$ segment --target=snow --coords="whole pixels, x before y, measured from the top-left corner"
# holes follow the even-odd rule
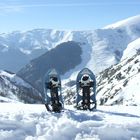
[[[0,75],[3,76],[11,78],[13,78],[15,74],[11,74],[3,70],[0,70]]]
[[[97,110],[92,112],[88,111],[79,111],[75,109],[71,106],[65,106],[67,109],[60,113],[55,113],[47,112],[45,106],[43,105],[16,104],[15,104],[5,103],[0,103],[0,140],[16,140],[14,139],[22,140],[54,140],[58,139],[65,140],[69,140],[73,139],[78,140],[84,139],[101,140],[113,140],[111,139],[120,140],[125,140],[129,139],[132,140],[136,140],[140,139],[140,134],[139,136],[140,128],[140,116],[139,107],[117,106],[99,106]]]
[[[3,76],[9,78],[10,80],[18,85],[24,86],[30,88],[28,87],[32,87],[22,79],[15,74],[12,74],[2,70],[0,70],[0,76]]]
[[[31,51],[30,50],[26,50],[22,48],[20,48],[20,51],[25,54],[27,55],[31,54]]]
[[[126,105],[131,105],[136,106],[134,105],[140,106],[140,83],[140,57],[139,53],[135,54],[134,52],[135,55],[131,56],[133,53],[133,51],[130,51],[131,54],[126,56],[129,56],[125,59],[124,59],[119,63],[111,67],[102,73],[105,74],[105,72],[107,76],[106,77],[101,74],[102,75],[98,75],[97,80],[98,83],[99,81],[97,88],[97,92],[99,89],[99,92],[97,94],[97,101],[101,102],[100,101],[100,100],[104,101],[104,104],[107,105],[121,104]]]
[[[111,29],[115,28],[119,28],[118,27],[120,28],[122,25],[123,27],[127,26],[125,25],[130,26],[134,24],[140,23],[140,15],[136,15],[138,16],[134,16],[120,21],[113,24],[107,26],[102,29],[104,29],[113,28]]]
[[[125,92],[125,99],[124,103],[127,105],[129,105],[133,104],[131,105],[135,104],[140,105],[140,91],[139,93],[140,89],[140,81],[139,83],[140,78],[140,74],[136,74],[138,75],[133,75],[135,76],[131,78],[130,82],[129,82],[127,87],[123,89],[123,92]]]
[[[135,40],[129,44],[128,45],[126,49],[124,50],[123,55],[121,59],[121,60],[132,57],[135,53],[136,55],[137,50],[139,50],[140,48],[140,38],[139,38]]]
[[[13,103],[20,103],[20,101],[18,101],[18,100],[15,96],[11,96],[12,99],[8,98],[9,97],[4,97],[0,96],[0,102]],[[11,94],[12,94],[12,93],[11,92]],[[16,99],[17,99],[17,100],[16,101]]]

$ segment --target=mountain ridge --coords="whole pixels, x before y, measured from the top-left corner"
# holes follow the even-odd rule
[[[64,42],[71,41],[79,42],[81,43],[85,43],[86,49],[87,47],[92,54],[93,55],[88,55],[90,56],[90,60],[87,64],[87,66],[95,71],[101,71],[109,66],[109,63],[113,64],[119,62],[120,59],[124,50],[130,42],[134,41],[136,39],[140,36],[140,29],[139,22],[140,16],[136,16],[138,20],[134,22],[133,20],[132,20],[133,24],[130,23],[131,26],[122,27],[122,26],[116,28],[100,29],[93,30],[89,31],[72,31],[66,30],[68,31],[63,31],[47,29],[36,29],[25,32],[13,32],[9,34],[1,34],[0,37],[0,60],[4,60],[0,62],[0,69],[6,69],[10,71],[16,72],[18,71],[32,60],[40,56],[58,45],[59,45]],[[91,63],[94,63],[98,69],[98,70],[91,66]],[[104,60],[104,63],[101,67],[100,63]],[[82,50],[86,50],[84,46]],[[132,19],[134,18],[136,17],[132,17]],[[85,57],[82,58],[85,59]],[[87,55],[89,54],[84,54]],[[17,65],[14,64],[16,63]]]

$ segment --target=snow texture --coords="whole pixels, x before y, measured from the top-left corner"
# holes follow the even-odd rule
[[[123,55],[121,59],[122,60],[123,60],[127,58],[129,58],[136,54],[139,49],[140,52],[140,38],[139,38],[135,40],[129,44],[128,45],[126,49],[124,50]]]
[[[129,54],[127,59],[125,59],[116,65],[113,66],[107,69],[100,74],[97,78],[98,83],[97,90],[98,91],[97,96],[97,100],[102,102],[99,103],[101,104],[112,105],[116,104],[131,105],[139,105],[140,107],[140,97],[139,93],[140,89],[140,53],[137,53],[131,57],[129,57]]]
[[[139,140],[140,138],[139,131],[140,133],[140,116],[139,107],[113,106],[114,107],[104,106],[99,106],[97,110],[92,112],[88,111],[80,111],[76,110],[71,106],[66,106],[67,110],[65,110],[61,113],[53,113],[47,112],[44,105],[12,104],[0,103],[0,140],[16,140],[14,139],[22,140],[55,140],[59,139],[64,140],[73,140],[71,139],[80,140],[90,139],[95,140],[134,140]]]

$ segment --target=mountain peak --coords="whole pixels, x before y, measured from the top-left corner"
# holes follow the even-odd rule
[[[105,26],[103,29],[107,29],[111,28],[112,29],[122,27],[128,26],[135,25],[139,23],[140,23],[140,15],[136,15],[138,16],[134,16],[120,21],[110,25]]]

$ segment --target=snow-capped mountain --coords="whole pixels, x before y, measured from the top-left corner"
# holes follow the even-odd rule
[[[29,61],[39,56],[44,53],[48,50],[54,47],[55,47],[57,42],[62,39],[61,34],[61,33],[64,34],[64,32],[59,32],[52,30],[39,29],[35,29],[35,30],[24,32],[20,32],[18,31],[7,34],[0,34],[0,69],[4,69],[16,72],[22,67],[28,63],[29,63]]]
[[[137,24],[139,24],[140,20],[139,15],[137,16],[130,17],[121,21],[115,23],[107,26],[102,29],[104,29],[113,28],[111,29],[117,28],[124,27],[122,28],[127,27],[125,28],[133,27]]]
[[[101,73],[100,74],[97,79],[98,83],[97,90],[98,94],[97,96],[100,101],[100,104],[104,104],[111,105],[116,104],[135,105],[140,105],[139,101],[140,99],[139,93],[140,89],[140,38],[137,39],[129,44],[128,45],[123,54],[121,62],[116,65],[107,69]]]
[[[0,102],[16,102],[33,103],[37,103],[42,102],[41,94],[34,88],[28,83],[23,80],[15,74],[14,73],[10,73],[5,71],[0,71]]]
[[[109,26],[104,28],[91,31],[61,31],[50,29],[35,29],[30,31],[24,32],[15,32],[8,34],[0,34],[0,69],[5,69],[13,71],[17,71],[25,65],[29,63],[29,61],[40,56],[60,44],[64,42],[71,41],[79,42],[83,53],[81,54],[82,62],[76,67],[72,71],[67,71],[70,75],[73,71],[81,69],[81,67],[85,66],[91,69],[96,72],[101,71],[111,65],[118,62],[121,58],[124,50],[126,49],[127,45],[136,39],[140,37],[140,16],[136,16],[120,22]]]
[[[117,64],[111,66],[100,73],[98,74],[96,78],[97,82],[97,100],[98,104],[103,105],[114,105],[118,104],[125,105],[140,105],[140,98],[139,94],[140,88],[140,40],[138,39],[130,43],[126,49],[123,54],[122,60]],[[65,83],[63,92],[65,103],[70,105],[75,103],[76,96],[76,92],[75,81],[73,80],[69,80],[69,81]]]

